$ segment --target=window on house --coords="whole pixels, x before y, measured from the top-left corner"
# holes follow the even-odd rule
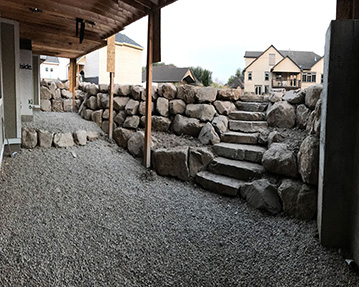
[[[46,66],[45,71],[48,72],[48,67],[47,68]]]
[[[313,73],[307,72],[309,73],[303,73],[302,80],[303,78],[303,82],[307,82],[310,83],[312,82],[316,82],[316,73],[311,72]]]
[[[314,72],[312,75],[312,82],[314,82],[315,84],[316,80],[316,75]]]
[[[269,81],[269,72],[265,72],[265,81]]]
[[[269,54],[269,66],[274,66],[275,64],[275,54]]]
[[[321,83],[323,84],[324,79],[324,75],[322,73],[321,75]]]
[[[269,94],[269,85],[265,85],[265,94]]]
[[[252,80],[252,72],[248,72],[248,79],[249,81]]]
[[[255,89],[255,94],[257,95],[261,95],[262,93],[262,86],[258,85],[258,87],[256,84]]]
[[[50,72],[53,72],[53,68],[52,69],[51,67]]]

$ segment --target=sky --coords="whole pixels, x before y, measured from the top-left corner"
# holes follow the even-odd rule
[[[162,43],[162,62],[169,64],[174,64],[178,67],[200,66],[213,72],[212,79],[226,83],[229,77],[234,74],[238,67],[244,69],[244,51],[263,51],[273,44],[278,50],[285,50],[312,51],[322,56],[324,52],[325,36],[331,20],[335,20],[336,8],[336,0],[301,0],[297,1],[279,0],[179,0],[162,9],[161,39]],[[122,32],[144,47],[143,58],[143,66],[146,66],[147,28],[147,17],[128,26]]]

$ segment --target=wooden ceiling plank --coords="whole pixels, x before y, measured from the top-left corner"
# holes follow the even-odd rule
[[[144,6],[141,4],[132,0],[119,0],[119,6],[121,2],[125,4],[126,6],[124,7],[128,6],[132,7],[143,12],[147,14],[149,10],[149,9]]]

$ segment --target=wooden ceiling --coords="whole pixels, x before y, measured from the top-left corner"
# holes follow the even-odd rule
[[[20,26],[20,37],[26,39],[32,40],[33,53],[44,55],[55,56],[70,58],[76,58],[102,47],[106,45],[106,39],[110,36],[122,30],[128,25],[147,15],[152,10],[158,9],[177,1],[175,0],[0,0],[0,17],[18,21]],[[76,37],[76,19],[78,18],[85,20],[85,30],[83,43],[80,44],[79,34]],[[39,9],[39,12],[31,12],[35,8]]]

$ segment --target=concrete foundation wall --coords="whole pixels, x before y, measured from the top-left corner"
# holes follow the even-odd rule
[[[320,150],[319,188],[318,209],[318,225],[321,244],[326,246],[347,249],[354,253],[356,261],[359,262],[359,215],[358,210],[359,188],[359,116],[358,112],[359,100],[357,89],[357,80],[359,76],[359,21],[351,20],[336,20],[331,23],[327,33],[325,58],[324,63],[324,74],[322,114],[322,124]]]
[[[20,83],[20,89],[21,109],[21,113],[22,121],[31,121],[33,117],[34,92],[33,85],[33,66],[32,51],[27,49],[20,49],[20,73],[19,75],[21,80]]]

